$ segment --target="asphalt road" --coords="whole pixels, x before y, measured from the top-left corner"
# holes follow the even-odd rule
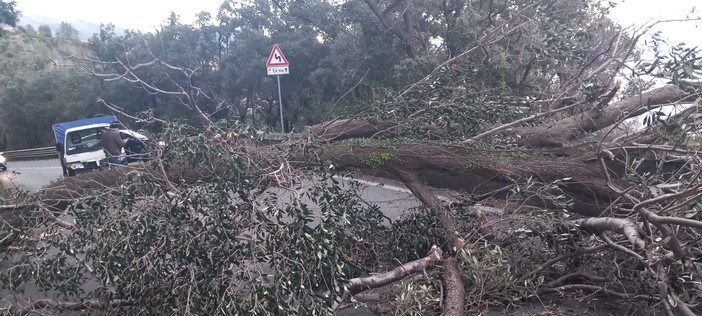
[[[62,170],[58,159],[48,159],[46,160],[18,161],[8,161],[7,165],[8,170],[0,172],[0,180],[5,188],[18,188],[30,191],[35,191],[62,176]]]
[[[58,159],[49,159],[45,160],[21,161],[8,161],[8,170],[0,173],[0,180],[5,188],[17,188],[30,191],[37,191],[62,176],[62,171]],[[416,199],[407,189],[393,185],[360,180],[364,185],[359,195],[368,203],[378,205],[387,217],[393,220],[399,217],[406,211],[418,207],[420,204]],[[340,179],[342,184],[353,180],[349,179]]]

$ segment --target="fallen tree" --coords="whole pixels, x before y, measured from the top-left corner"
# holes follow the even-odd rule
[[[622,198],[622,192],[615,188],[630,183],[612,173],[606,162],[619,159],[619,155],[612,156],[592,154],[593,160],[580,155],[561,157],[544,152],[513,150],[500,151],[480,149],[464,145],[438,144],[427,142],[393,143],[338,138],[348,140],[336,142],[326,139],[319,142],[292,139],[291,146],[252,147],[243,142],[237,146],[213,141],[203,144],[213,152],[223,152],[243,164],[233,170],[230,160],[217,158],[194,165],[173,162],[192,160],[186,154],[171,162],[162,160],[153,165],[140,168],[116,170],[61,180],[42,191],[36,215],[46,223],[60,223],[56,227],[72,230],[76,229],[61,223],[67,220],[58,218],[67,211],[87,214],[102,209],[104,222],[89,230],[98,231],[106,224],[114,225],[114,220],[130,222],[147,215],[150,211],[119,211],[115,216],[108,213],[125,207],[139,209],[185,203],[189,212],[197,211],[202,202],[192,201],[191,187],[214,188],[209,183],[241,183],[245,165],[253,166],[260,178],[249,187],[260,195],[268,186],[285,187],[298,182],[290,178],[297,176],[286,166],[288,162],[300,161],[305,154],[294,148],[306,148],[318,153],[318,166],[325,166],[330,161],[335,170],[353,170],[392,177],[402,181],[427,208],[446,238],[442,245],[449,254],[460,256],[473,243],[465,238],[473,233],[462,229],[465,219],[459,219],[436,198],[429,186],[449,188],[468,193],[473,197],[489,195],[493,199],[515,199],[512,188],[525,186],[525,179],[536,179],[529,194],[525,191],[520,200],[528,204],[548,208],[560,205],[559,199],[549,199],[560,194],[570,210],[585,216],[619,215],[640,205],[658,205],[672,209],[662,197],[636,201]],[[580,228],[594,233],[613,250],[640,260],[653,246],[644,246],[637,232],[640,228],[631,222],[613,218],[584,218],[575,222]],[[445,274],[446,302],[454,302],[445,312],[461,314],[465,308],[459,298],[465,296],[463,281],[461,264],[450,258],[444,261]],[[665,226],[672,224],[694,228],[699,226],[695,221],[657,219],[654,214],[646,218],[659,227],[669,243],[679,237],[666,232]],[[243,203],[252,211],[266,204],[249,193],[239,193],[239,197],[219,205]],[[690,198],[700,194],[695,187],[669,197],[680,205],[690,203]],[[183,142],[175,144],[174,152],[195,153],[198,145]],[[227,237],[250,242],[254,241],[251,229],[234,229],[239,235]],[[643,186],[627,188],[629,196],[651,196]],[[586,284],[558,287],[563,290],[576,289],[597,291],[597,287]],[[536,280],[546,269],[564,259],[544,263],[542,270],[529,276],[528,280]],[[605,292],[614,297],[637,299],[656,299],[647,295],[621,296],[615,291]],[[613,241],[621,238],[628,240],[635,246],[630,249]],[[358,278],[347,288],[353,296],[359,291],[354,284],[366,279]],[[33,204],[25,202],[20,205],[7,205],[6,209],[31,208]],[[91,224],[78,217],[75,224],[86,230]],[[267,209],[265,218],[283,209]],[[291,148],[286,156],[275,155],[285,148]],[[553,287],[543,287],[542,293],[554,292]],[[399,277],[393,277],[377,285],[385,285]],[[253,225],[252,221],[239,218],[246,225]],[[148,192],[154,188],[166,196]],[[290,308],[296,309],[300,306],[291,302]],[[347,129],[352,135],[358,129]],[[170,201],[169,195],[180,197]],[[227,157],[213,154],[208,157]],[[644,234],[655,234],[644,229]],[[93,266],[92,271],[102,270]],[[312,166],[308,162],[300,166]],[[374,283],[363,288],[370,289]],[[371,244],[380,244],[376,239]]]
[[[212,216],[205,210],[234,208],[226,221],[219,215],[215,226],[225,227],[235,220],[241,222],[213,235],[249,244],[268,244],[260,254],[249,253],[243,256],[253,258],[239,263],[243,273],[251,274],[250,268],[267,262],[275,267],[275,285],[302,272],[281,262],[260,259],[279,253],[281,245],[287,245],[300,235],[271,240],[286,226],[315,217],[298,197],[309,195],[316,204],[326,205],[314,191],[293,197],[295,208],[272,208],[265,192],[270,187],[295,187],[302,175],[293,170],[301,167],[328,168],[328,162],[334,170],[352,170],[394,178],[402,182],[426,207],[442,234],[442,247],[451,256],[443,260],[446,315],[459,315],[465,312],[465,289],[475,285],[464,280],[464,253],[473,247],[472,232],[464,230],[466,221],[441,203],[429,187],[446,187],[478,197],[506,200],[517,199],[526,204],[545,208],[562,207],[586,217],[574,221],[577,228],[595,234],[607,248],[591,247],[597,251],[608,249],[643,262],[646,257],[656,265],[671,264],[673,259],[691,258],[692,252],[681,247],[683,237],[673,233],[669,225],[695,230],[702,226],[699,221],[679,218],[670,213],[692,203],[701,193],[692,160],[676,168],[677,179],[687,179],[673,187],[661,186],[670,193],[652,196],[647,182],[626,180],[625,175],[638,168],[636,175],[651,172],[666,164],[664,156],[655,158],[654,167],[632,167],[626,156],[655,152],[655,148],[623,149],[618,153],[574,148],[571,155],[564,151],[504,150],[482,149],[474,145],[441,144],[430,142],[391,142],[368,139],[381,129],[366,121],[350,120],[322,124],[312,129],[312,137],[291,138],[289,144],[260,147],[238,138],[236,142],[217,137],[198,144],[183,140],[171,144],[160,154],[163,158],[142,167],[121,169],[60,180],[43,190],[36,201],[2,206],[3,210],[31,209],[37,226],[11,237],[21,244],[28,242],[20,237],[46,230],[67,230],[49,244],[83,254],[87,259],[74,258],[97,278],[127,290],[135,284],[110,279],[114,268],[104,265],[119,259],[102,257],[120,247],[128,230],[144,230],[138,223],[145,219],[162,221],[167,211],[171,216]],[[299,299],[308,299],[310,294],[333,298],[348,290],[351,295],[407,277],[414,272],[394,267],[403,272],[382,282],[373,282],[363,277],[353,279],[345,290],[329,283],[309,285],[310,292],[290,292],[298,299],[288,302],[286,308],[300,312]],[[159,253],[175,246],[164,240],[164,244],[149,242],[155,250],[130,253],[132,263],[147,269],[162,269],[155,260]],[[554,265],[571,257],[549,260],[520,276],[534,282]],[[97,248],[84,248],[68,239],[76,236],[103,235],[93,241],[102,245]],[[602,292],[618,298],[656,300],[656,295],[621,295],[616,289]],[[562,291],[570,289],[597,291],[598,286],[576,283],[557,287]],[[347,240],[333,246],[336,253],[342,255],[358,247]],[[541,289],[539,293],[552,293],[555,285],[574,278],[558,276]],[[103,230],[120,222],[127,230],[108,238]],[[339,227],[360,233],[359,226],[380,224],[354,221]],[[327,273],[326,263],[317,270],[304,272],[312,280]],[[215,240],[194,232],[184,234],[194,241],[205,238],[198,247]],[[213,199],[217,185],[238,194]],[[644,215],[627,220],[601,216],[621,216],[633,209]],[[652,238],[659,233],[665,240],[645,245],[639,234]],[[275,220],[258,222],[247,216],[241,217],[247,212]],[[42,304],[41,308],[63,306],[82,307],[81,303]],[[674,255],[652,253],[666,243]],[[365,235],[359,239],[379,247],[383,242]],[[167,272],[186,277],[192,264],[183,264],[189,269]],[[144,236],[172,236],[159,229]],[[142,303],[130,301],[124,308],[143,308]],[[329,232],[342,240],[348,234],[338,230]],[[342,213],[337,213],[327,225],[335,226]],[[412,264],[421,269],[427,269],[427,260]],[[253,299],[256,291],[271,288],[268,284],[248,293]],[[352,208],[359,202],[351,199],[345,205]],[[618,244],[617,239],[629,240],[629,246]],[[131,280],[138,275],[126,278],[122,269],[120,280]],[[330,198],[343,192],[332,188]],[[515,195],[513,188],[524,188],[520,195]],[[182,215],[168,209],[183,208]],[[133,247],[145,241],[136,237]],[[656,231],[646,228],[648,224],[656,226]],[[256,234],[257,230],[270,232],[264,235]],[[316,257],[327,260],[329,253]],[[245,284],[248,277],[234,282]],[[633,224],[642,219],[645,226]],[[20,272],[10,270],[6,277]],[[103,244],[102,237],[114,244]],[[329,210],[338,209],[338,201]],[[376,221],[382,218],[377,214],[372,216]],[[316,189],[326,191],[324,184]]]

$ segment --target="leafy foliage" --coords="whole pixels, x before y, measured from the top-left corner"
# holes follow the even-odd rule
[[[166,186],[147,169],[124,173],[121,187],[114,195],[88,194],[71,208],[68,214],[76,223],[69,231],[54,229],[42,240],[32,244],[36,251],[17,253],[18,262],[31,262],[36,253],[48,251],[39,265],[19,264],[2,272],[2,284],[16,291],[28,280],[35,286],[55,290],[70,299],[127,300],[133,312],[150,314],[170,310],[191,314],[242,313],[255,315],[292,314],[321,315],[328,311],[335,299],[345,292],[345,281],[368,269],[362,259],[347,256],[355,246],[350,237],[363,238],[383,221],[379,209],[360,203],[353,187],[347,190],[329,174],[304,181],[315,184],[299,191],[260,190],[267,173],[261,173],[263,164],[255,165],[243,154],[211,142],[175,142],[161,163],[175,169],[174,163],[196,159],[204,165],[227,165],[209,181],[194,184],[180,183]],[[81,286],[89,279],[97,285],[87,290]],[[33,275],[31,281],[20,276]]]
[[[12,27],[16,26],[17,20],[18,22],[19,12],[15,10],[16,1],[8,1],[2,0],[0,3],[0,26],[7,25]],[[0,30],[0,36],[4,35],[4,30]]]
[[[5,91],[0,101],[0,106],[5,112],[1,120],[5,129],[4,139],[6,148],[18,149],[32,147],[51,146],[54,142],[50,126],[57,122],[68,121],[76,117],[93,115],[100,112],[95,103],[100,90],[97,82],[88,79],[87,74],[66,69],[44,72],[33,78],[15,80]],[[29,103],[33,106],[25,106]]]

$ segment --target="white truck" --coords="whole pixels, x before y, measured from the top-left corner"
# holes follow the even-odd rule
[[[64,176],[73,176],[77,174],[105,168],[108,166],[107,161],[107,156],[103,148],[101,140],[102,132],[109,128],[110,124],[116,121],[116,117],[112,116],[105,116],[90,118],[68,122],[59,123],[52,125],[56,143],[56,147],[62,168]],[[144,142],[148,140],[146,136],[130,130],[120,130],[120,134],[123,139],[128,139],[127,145],[123,148],[123,152],[128,161],[134,161],[134,155],[142,154],[144,147]]]

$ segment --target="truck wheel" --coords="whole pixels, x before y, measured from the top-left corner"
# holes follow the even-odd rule
[[[67,175],[71,177],[76,175],[76,172],[70,169],[67,170]]]
[[[63,176],[68,176],[68,171],[66,167],[64,166],[62,166]]]

